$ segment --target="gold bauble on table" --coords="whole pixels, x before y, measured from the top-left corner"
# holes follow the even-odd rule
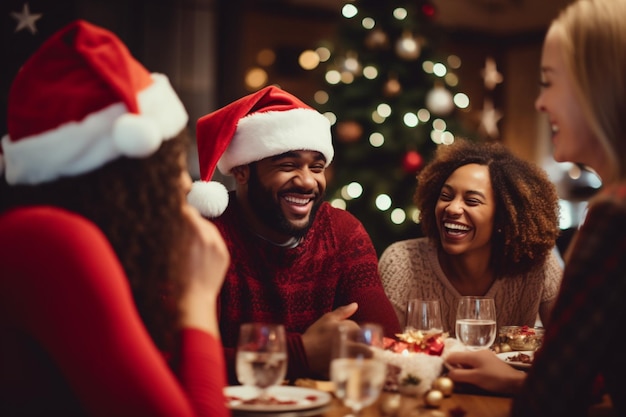
[[[441,392],[445,396],[443,397],[448,397],[452,395],[454,388],[454,383],[450,378],[446,377],[439,377],[432,383],[432,388]]]
[[[395,393],[391,393],[380,403],[380,409],[383,414],[391,416],[396,414],[400,407],[402,397],[401,394]]]
[[[431,389],[431,390],[427,392],[424,398],[424,401],[427,406],[437,408],[441,406],[444,396],[442,392],[436,389]]]

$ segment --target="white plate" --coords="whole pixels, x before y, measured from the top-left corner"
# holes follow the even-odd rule
[[[518,369],[526,369],[530,368],[532,364],[532,360],[534,357],[534,351],[512,351],[510,352],[506,352],[498,353],[497,356],[502,360],[508,364]],[[527,363],[510,360],[508,359],[519,354],[519,353],[529,355],[531,358],[531,363]]]
[[[229,386],[224,389],[224,394],[227,400],[227,405],[231,410],[261,412],[280,412],[311,409],[320,407],[328,404],[331,400],[331,395],[325,392],[309,388],[290,386],[280,386],[269,387],[268,394],[284,404],[279,403],[275,404],[246,404],[244,401],[255,398],[258,394],[257,388],[246,386]]]

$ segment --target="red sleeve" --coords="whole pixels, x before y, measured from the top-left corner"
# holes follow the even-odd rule
[[[78,216],[53,208],[28,208],[9,212],[0,218],[0,297],[4,319],[37,341],[57,364],[91,416],[166,416],[227,415],[222,399],[223,373],[199,371],[223,366],[218,341],[199,331],[183,330],[184,360],[181,385],[151,340],[136,310],[124,272],[107,240],[93,224]],[[211,407],[207,406],[209,395],[217,399]],[[187,371],[195,366],[199,367],[197,372]]]
[[[218,417],[230,415],[224,406],[225,400],[223,393],[223,389],[226,384],[226,369],[223,357],[223,351],[220,341],[208,333],[197,329],[185,329],[182,333],[180,375],[182,383],[199,415]]]

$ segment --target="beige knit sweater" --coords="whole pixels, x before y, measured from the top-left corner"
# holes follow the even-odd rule
[[[457,300],[462,296],[445,276],[438,260],[436,248],[430,244],[426,237],[395,242],[383,252],[379,261],[379,270],[385,291],[392,304],[402,327],[405,325],[407,301],[412,298],[440,299],[444,329],[454,337]],[[506,325],[523,325],[534,326],[541,304],[552,301],[556,298],[562,277],[562,266],[555,254],[551,253],[543,267],[525,275],[497,279],[485,295],[495,298],[498,327]]]

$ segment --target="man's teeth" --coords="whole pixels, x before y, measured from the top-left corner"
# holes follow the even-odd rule
[[[310,201],[309,199],[293,197],[291,196],[284,196],[285,200],[291,203],[298,204],[306,204]]]
[[[471,229],[468,227],[463,225],[448,223],[444,223],[444,227],[451,229],[462,231],[468,231]]]

